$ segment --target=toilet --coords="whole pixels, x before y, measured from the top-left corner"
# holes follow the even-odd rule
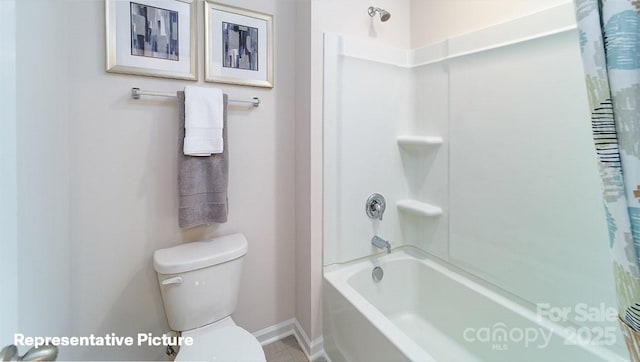
[[[183,337],[192,337],[193,345],[182,345],[175,361],[233,361],[260,362],[265,361],[264,352],[260,344],[254,336],[237,325],[230,316],[236,308],[243,260],[248,248],[246,238],[241,234],[233,234],[206,241],[192,242],[173,247],[155,251],[153,259],[159,282],[165,312],[170,329],[181,332]]]

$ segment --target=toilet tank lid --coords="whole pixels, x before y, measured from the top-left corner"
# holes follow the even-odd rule
[[[245,255],[248,249],[246,237],[240,233],[218,237],[210,240],[191,242],[168,248],[156,250],[153,257],[155,270],[159,273],[164,274],[172,274],[190,271],[215,265],[236,259]]]

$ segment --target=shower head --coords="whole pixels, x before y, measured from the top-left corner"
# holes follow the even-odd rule
[[[383,23],[390,19],[390,13],[384,9],[383,9],[376,7],[370,6],[368,9],[368,13],[371,17],[375,17],[376,12],[380,14],[380,19]]]

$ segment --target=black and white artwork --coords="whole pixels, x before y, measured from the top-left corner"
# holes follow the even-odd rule
[[[178,12],[137,3],[130,2],[131,26],[131,55],[179,61]]]
[[[106,58],[106,72],[189,80],[197,80],[197,22],[196,18],[197,6],[202,0],[103,0],[105,4]]]
[[[205,0],[205,81],[211,82],[271,88],[273,87],[273,16],[268,14],[218,3],[213,0]]]
[[[258,71],[258,28],[225,22],[222,22],[222,27],[223,47],[222,51],[223,59],[223,67],[254,71]]]

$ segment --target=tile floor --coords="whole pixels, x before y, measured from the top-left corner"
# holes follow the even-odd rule
[[[264,346],[263,347],[267,362],[309,362],[294,336],[293,335]]]

